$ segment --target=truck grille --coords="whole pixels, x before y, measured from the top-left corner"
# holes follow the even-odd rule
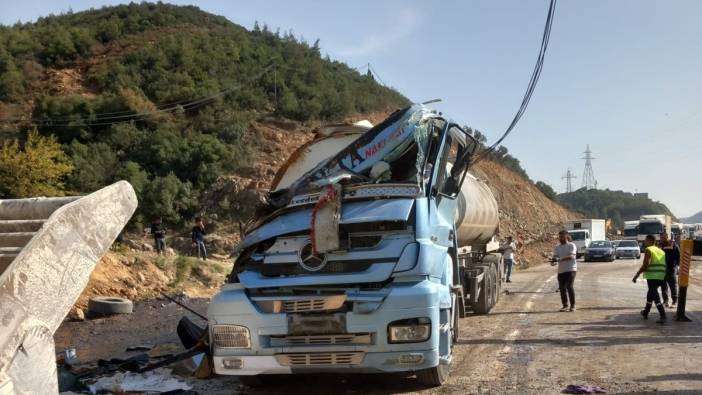
[[[313,298],[299,298],[284,300],[277,300],[265,299],[261,300],[254,297],[251,299],[255,302],[259,309],[266,313],[299,313],[316,312],[336,310],[340,309],[343,305],[346,299],[346,295],[332,295]]]
[[[335,273],[351,273],[362,272],[368,270],[372,264],[377,262],[372,260],[358,260],[354,261],[333,261],[327,262],[326,266],[320,270],[313,273],[308,272],[301,267],[298,262],[271,264],[267,264],[261,265],[260,271],[262,275],[272,277],[284,275],[311,275]]]
[[[301,300],[287,301],[283,302],[283,312],[288,313],[310,312],[313,311],[321,311],[325,310],[325,299],[315,299],[313,300]]]
[[[364,352],[339,352],[337,353],[306,353],[284,354],[279,354],[275,356],[278,363],[283,366],[299,367],[308,366],[327,366],[350,365],[357,365],[361,363],[365,354]]]
[[[271,346],[275,347],[290,346],[321,345],[352,345],[371,344],[371,335],[367,333],[363,333],[359,334],[346,334],[324,335],[294,336],[289,336],[271,337]]]

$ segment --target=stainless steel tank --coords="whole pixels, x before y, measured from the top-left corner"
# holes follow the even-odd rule
[[[476,178],[469,173],[466,177],[457,200],[458,201],[456,219],[457,236],[458,246],[460,247],[486,244],[497,231],[499,222],[499,213],[497,201],[486,183]]]

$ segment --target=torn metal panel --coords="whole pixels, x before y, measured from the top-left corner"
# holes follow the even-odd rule
[[[382,123],[374,127],[346,147],[327,159],[322,161],[313,168],[305,173],[286,189],[280,189],[269,195],[269,203],[274,207],[283,207],[297,194],[306,193],[314,188],[313,182],[322,179],[328,178],[345,171],[360,174],[369,171],[373,164],[389,157],[398,157],[410,147],[413,143],[417,143],[420,152],[417,157],[423,161],[427,138],[427,127],[426,122],[433,114],[429,109],[421,105],[414,105],[392,115]]]
[[[87,284],[95,265],[102,257],[131,217],[137,206],[136,196],[129,182],[121,181],[82,198],[74,198],[57,205],[53,208],[24,206],[23,212],[32,219],[37,217],[46,219],[41,227],[0,276],[0,378],[0,389],[10,380],[16,393],[57,393],[56,369],[53,340],[52,336]],[[31,370],[41,376],[29,380],[19,376],[26,375],[26,370],[21,366],[32,366]],[[58,200],[40,199],[35,201],[35,205],[53,205]],[[12,201],[2,201],[0,207],[23,207]],[[12,219],[24,219],[26,215],[14,213]]]
[[[311,227],[312,253],[322,252],[321,253],[338,250],[340,246],[339,235],[339,226],[341,214],[341,209],[342,189],[340,185],[336,184],[328,186],[328,191],[313,209]]]

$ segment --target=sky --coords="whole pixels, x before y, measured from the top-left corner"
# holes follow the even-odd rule
[[[572,182],[580,188],[584,168],[583,153],[589,143],[594,156],[593,169],[599,188],[649,193],[650,198],[664,202],[676,216],[685,217],[702,210],[702,143],[699,126],[702,122],[702,22],[702,1],[598,0],[560,0],[557,7],[543,72],[525,115],[504,143],[533,179],[546,182],[559,192],[565,191],[565,173],[569,167],[578,178]],[[305,38],[309,43],[319,38],[322,53],[364,71],[369,62],[384,82],[418,103],[440,97],[443,101],[433,106],[458,122],[482,131],[491,143],[499,137],[511,121],[521,101],[536,60],[549,0],[396,1],[364,0],[351,2],[293,1],[237,1],[191,0],[174,4],[192,4],[251,29],[255,21]],[[120,3],[101,0],[16,1],[0,0],[0,24],[32,21],[41,16]]]

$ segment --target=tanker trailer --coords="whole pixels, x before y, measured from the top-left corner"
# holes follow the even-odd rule
[[[417,105],[395,112],[379,125],[343,125],[321,130],[316,139],[297,150],[281,168],[271,188],[266,206],[237,248],[234,268],[221,292],[214,297],[208,309],[209,331],[215,373],[239,376],[246,385],[263,385],[270,374],[414,372],[421,383],[439,386],[446,381],[451,367],[453,346],[458,337],[458,319],[469,310],[486,314],[497,301],[503,262],[492,239],[498,224],[497,204],[488,187],[466,171],[478,143],[458,125],[423,106]]]

